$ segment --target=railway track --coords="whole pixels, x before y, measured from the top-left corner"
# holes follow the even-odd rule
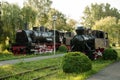
[[[43,71],[44,73],[45,70],[49,70],[49,73],[44,74],[46,75],[38,76],[31,79],[34,80],[38,80],[45,77],[49,77],[48,76],[56,74],[58,69],[59,69],[58,65],[49,65],[51,66],[41,67],[43,68],[38,68],[31,70],[29,70],[15,74],[9,75],[7,75],[0,77],[0,80],[9,80],[9,78],[10,78],[18,76],[22,76],[26,75],[30,73],[31,74],[35,72],[40,72],[38,71],[42,72]]]
[[[57,71],[53,72],[52,72],[43,76],[38,77],[31,79],[34,80],[38,80],[45,77],[53,75],[57,73]]]

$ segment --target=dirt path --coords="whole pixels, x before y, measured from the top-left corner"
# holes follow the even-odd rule
[[[112,64],[109,66],[105,68],[96,74],[87,79],[88,80],[120,80],[120,61],[118,62],[117,62],[113,64]]]
[[[13,64],[21,62],[28,62],[33,61],[46,59],[51,58],[60,57],[64,55],[65,54],[59,54],[55,55],[47,56],[42,56],[29,58],[25,58],[12,60],[2,61],[0,61],[0,66],[6,65],[9,64]]]

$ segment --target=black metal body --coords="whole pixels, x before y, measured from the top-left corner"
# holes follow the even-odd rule
[[[77,35],[74,36],[72,40],[71,38],[71,51],[79,51],[85,53],[87,55],[88,55],[89,58],[93,59],[93,54],[91,53],[95,51],[95,44],[94,46],[95,37],[90,34],[86,33],[85,32],[85,28],[83,27],[78,27],[76,30]]]
[[[24,50],[24,53],[31,53],[31,49],[35,49],[36,45],[40,46],[41,45],[48,45],[52,47],[53,46],[54,30],[49,30],[43,27],[34,27],[33,30],[18,30],[16,34],[15,43],[12,44],[12,52],[16,54],[19,53],[21,53],[19,54],[23,53]],[[55,36],[56,41],[55,39],[56,42],[56,48],[58,48],[60,43],[60,36],[59,31],[55,31],[56,35],[55,33],[56,37]],[[21,51],[22,49],[22,53]]]

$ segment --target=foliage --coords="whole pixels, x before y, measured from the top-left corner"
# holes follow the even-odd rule
[[[59,45],[58,51],[61,52],[67,52],[68,49],[67,48],[65,45],[61,45],[60,47]]]
[[[35,69],[44,67],[52,65],[59,65],[59,63],[61,59],[59,58],[50,58],[52,59],[47,59],[38,61],[28,62],[27,63],[22,61],[25,61],[23,60],[22,59],[20,63],[17,63],[12,65],[8,65],[0,66],[0,75],[1,77],[6,75],[10,75],[19,73],[23,73],[23,72]],[[14,78],[10,80],[17,80],[15,79],[19,80],[23,79],[21,80],[26,80],[27,77],[27,80],[32,79],[38,76],[41,76],[41,74],[44,75],[50,72],[52,70],[47,69],[49,70],[43,71],[39,70],[41,71],[37,71],[37,74],[36,71],[28,73],[24,75],[19,76],[19,75],[11,77]],[[33,76],[35,77],[30,77]],[[28,67],[29,66],[31,67]]]
[[[96,73],[97,73],[102,69],[114,62],[115,61],[107,60],[108,61],[104,60],[98,60],[92,61],[92,70],[82,73],[78,74],[74,73],[76,74],[72,73],[73,74],[67,74],[62,71],[61,65],[60,65],[63,58],[61,57],[57,58],[54,58],[42,60],[35,61],[29,62],[21,62],[16,64],[10,65],[1,66],[0,69],[0,75],[1,77],[5,75],[9,75],[13,74],[13,75],[18,73],[25,72],[25,71],[34,69],[52,65],[58,65],[59,68],[56,74],[46,77],[45,78],[44,80],[85,80],[89,77]],[[43,75],[45,75],[41,72],[45,72],[45,74],[49,73],[48,69],[47,71],[41,71],[37,73],[36,72],[36,71],[29,74],[25,74],[20,76],[16,76],[9,79],[12,80],[17,80],[15,79],[20,80],[22,79],[26,80],[25,78],[27,78],[27,79],[28,80],[29,77],[30,80],[32,75],[32,78],[37,77]],[[117,51],[120,53],[120,50]],[[31,67],[28,67],[29,66]]]
[[[1,44],[0,45],[0,52],[1,52],[9,48],[10,46],[9,42],[9,38],[7,37],[5,41]]]
[[[52,3],[50,0],[27,0],[25,4],[26,5],[30,6],[36,10],[37,12],[37,20],[38,24],[43,26],[44,25],[45,25],[48,19],[48,17],[47,13],[49,12],[50,8],[50,7]]]
[[[32,28],[35,23],[36,19],[37,11],[36,11],[30,6],[24,6],[21,10],[21,15],[23,23],[22,27],[23,26],[25,26],[20,29],[27,29],[25,28],[30,29],[31,28],[29,24],[31,24]]]
[[[72,19],[68,19],[67,24],[66,30],[68,31],[72,31],[75,30],[75,26],[77,22],[78,21],[76,21]]]
[[[55,22],[55,26],[57,30],[64,30],[66,25],[66,20],[65,15],[58,11],[59,10],[53,9],[51,8],[49,12],[48,13],[48,22],[46,23],[46,27],[47,25],[49,29],[53,29],[53,25]],[[56,16],[56,20],[53,20],[53,16]]]
[[[91,61],[87,56],[82,53],[78,52],[70,52],[66,54],[63,59],[63,63],[61,64],[63,64],[62,68],[65,73],[78,73],[85,72],[92,69],[92,65]]]
[[[72,26],[71,23],[67,23],[67,19],[65,15],[59,11],[52,8],[51,7],[52,1],[48,0],[26,0],[24,3],[24,4],[23,8],[21,8],[16,4],[9,3],[5,1],[3,1],[1,5],[2,5],[1,9],[0,24],[1,28],[0,26],[0,44],[2,41],[3,45],[5,42],[4,42],[7,36],[8,37],[9,37],[12,42],[14,42],[15,38],[14,40],[15,36],[16,30],[21,29],[30,29],[34,26],[47,26],[47,28],[52,29],[53,29],[53,16],[55,15],[57,16],[57,20],[55,22],[55,26],[57,30],[71,30],[73,29],[73,25],[75,24],[74,20],[72,20]],[[69,28],[71,29],[68,29]]]
[[[120,28],[119,27],[120,25],[115,22],[117,22],[117,18],[115,17],[108,16],[108,17],[100,19],[101,20],[96,21],[94,27],[93,25],[93,29],[103,30],[104,31],[108,33],[109,35],[109,39],[111,43],[113,43],[117,42],[119,38],[118,39],[119,31]],[[116,34],[117,32],[117,36]],[[111,33],[111,31],[112,31],[112,32]]]
[[[103,59],[106,60],[116,60],[118,58],[118,54],[114,49],[110,48],[107,49],[106,48],[103,54]]]
[[[0,39],[1,43],[3,41],[4,44],[6,42],[4,42],[7,37],[11,38],[10,39],[10,40],[14,40],[15,36],[15,34],[16,30],[21,29],[25,29],[24,26],[24,25],[28,23],[33,25],[35,21],[36,16],[36,12],[29,6],[25,6],[22,8],[21,9],[18,5],[14,4],[11,4],[7,2],[2,2],[2,6],[1,11],[2,11],[1,18],[1,24],[2,22],[1,29],[2,31],[0,33],[0,37],[1,35]]]
[[[67,26],[70,24],[68,23],[67,25],[66,21],[66,18],[64,14],[57,10],[53,8],[51,8],[52,1],[48,0],[34,0],[36,1],[32,0],[28,0],[25,2],[25,6],[26,5],[30,6],[37,11],[36,23],[37,27],[39,25],[43,26],[47,26],[48,27],[46,28],[53,29],[53,25],[54,23],[55,22],[55,26],[57,30],[68,30],[69,27],[71,31],[73,28],[72,27],[74,26],[69,25],[71,26]],[[57,16],[56,22],[55,20],[54,22],[53,20],[53,16]]]
[[[54,65],[58,65],[58,67],[59,67],[61,68],[57,70],[59,71],[55,74],[50,76],[45,77],[45,79],[43,80],[77,80],[75,79],[80,80],[85,80],[90,76],[96,73],[108,65],[112,63],[112,61],[104,61],[106,60],[102,61],[92,61],[93,67],[93,69],[87,72],[86,72],[79,74],[73,74],[75,73],[71,74],[65,74],[62,70],[60,65],[58,64],[60,64],[62,59],[61,57],[59,58],[55,58],[42,60],[29,62],[21,62],[16,64],[10,65],[1,66],[0,69],[0,75],[1,77],[5,75],[18,74],[16,73],[24,72],[28,70],[32,70],[34,69],[43,67],[52,65],[56,64]],[[36,71],[31,73],[26,74],[19,76],[15,76],[9,79],[10,80],[17,80],[15,79],[19,80],[23,79],[21,80],[26,80],[25,78],[27,78],[27,80],[32,79],[31,78],[32,75],[32,78],[36,77],[46,74],[50,73],[49,72],[49,70],[45,70],[47,71],[41,71],[37,73]],[[31,67],[28,67],[29,66]]]
[[[25,54],[21,55],[23,54],[17,54],[15,55],[11,52],[7,50],[3,50],[5,51],[0,51],[0,61],[7,60],[20,59],[33,57],[46,56],[50,56],[54,54],[55,53],[50,53],[36,54],[29,54],[23,55]],[[56,52],[56,56],[58,54],[62,54],[60,52]]]
[[[1,26],[2,32],[0,34],[2,42],[3,41],[7,38],[5,37],[9,37],[13,39],[13,37],[12,37],[14,34],[16,29],[19,29],[17,28],[21,26],[18,24],[20,19],[21,19],[20,16],[20,7],[18,5],[14,4],[10,4],[6,2],[4,2],[2,3],[2,7],[1,12],[2,10],[1,20],[3,25]]]
[[[91,6],[87,6],[84,11],[84,16],[81,18],[83,19],[82,24],[87,27],[91,27],[92,29],[92,27],[95,23],[95,21],[100,20],[102,18],[104,18],[108,16],[115,17],[117,18],[117,22],[120,18],[120,12],[115,8],[111,8],[110,4],[107,3],[105,4],[102,3],[100,4],[95,3],[94,5],[92,2]]]

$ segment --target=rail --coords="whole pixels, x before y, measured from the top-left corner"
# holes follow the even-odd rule
[[[44,70],[49,69],[51,72],[45,75],[36,77],[31,80],[37,80],[44,77],[48,76],[53,75],[58,72],[56,70],[60,69],[59,68],[58,65],[50,65],[52,66],[41,67],[43,68],[38,68],[31,70],[29,70],[15,74],[11,75],[7,75],[0,77],[0,80],[7,80],[7,79],[12,77],[24,75],[31,72],[40,71]]]

